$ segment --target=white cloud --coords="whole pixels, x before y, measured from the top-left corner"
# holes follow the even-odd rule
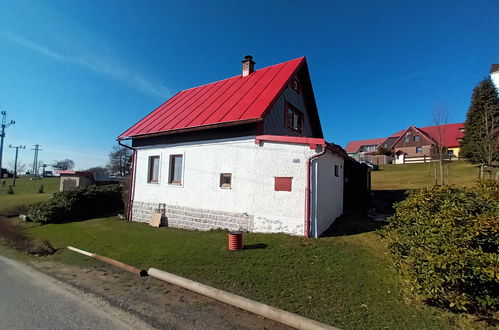
[[[65,55],[63,51],[54,49],[36,42],[18,34],[0,32],[0,36],[13,43],[36,52],[40,54],[58,61],[63,62],[72,63],[86,68],[92,71],[125,84],[133,87],[143,92],[145,92],[165,98],[171,95],[170,90],[161,82],[152,80],[145,77],[139,73],[129,69],[122,63],[110,58],[107,58],[97,54],[83,54]]]

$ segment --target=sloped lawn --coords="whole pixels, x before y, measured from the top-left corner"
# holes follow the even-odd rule
[[[457,319],[450,314],[414,301],[408,303],[402,293],[401,280],[393,269],[378,235],[372,232],[307,241],[303,238],[279,234],[244,234],[245,251],[232,252],[227,250],[227,233],[221,230],[206,232],[187,231],[168,228],[152,228],[145,224],[124,222],[112,217],[57,225],[47,225],[25,224],[28,234],[39,239],[47,239],[57,248],[61,248],[57,253],[46,258],[65,263],[91,265],[98,262],[62,248],[68,244],[111,257],[141,268],[154,267],[217,287],[345,329],[387,328],[408,329],[451,328]]]
[[[60,178],[56,177],[43,178],[39,180],[30,180],[30,178],[26,176],[22,176],[16,179],[16,185],[14,188],[14,194],[7,194],[8,188],[13,183],[13,179],[0,179],[0,213],[8,212],[23,205],[32,205],[47,200],[54,192],[59,191]],[[40,185],[44,185],[44,192],[39,194]],[[5,181],[5,185],[2,185],[3,181]]]
[[[418,163],[416,164],[400,164],[384,165],[380,166],[380,170],[371,172],[372,186],[372,190],[401,190],[428,187],[434,185],[435,180],[434,173],[434,169],[435,163]],[[471,163],[464,161],[454,161],[445,167],[445,182],[451,184],[469,186],[478,178],[478,169]]]

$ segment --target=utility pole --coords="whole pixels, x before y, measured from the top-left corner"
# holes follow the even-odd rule
[[[46,167],[49,165],[45,164],[43,164],[38,167],[40,167],[44,168],[42,170],[42,177],[45,177]]]
[[[22,145],[16,146],[9,145],[9,148],[15,148],[16,150],[15,159],[14,168],[13,185],[11,186],[15,186],[17,173],[17,167],[18,153],[19,149],[24,149],[27,147]]]
[[[38,152],[43,150],[39,148],[41,146],[37,144],[36,144],[34,149],[30,149],[35,151],[33,164],[32,175],[32,179],[34,180],[39,179],[38,160]]]
[[[0,114],[2,118],[1,120],[0,131],[0,179],[2,175],[2,164],[3,146],[5,135],[5,129],[14,124],[15,124],[15,121],[11,120],[11,121],[7,123],[7,115],[6,111],[1,111]]]

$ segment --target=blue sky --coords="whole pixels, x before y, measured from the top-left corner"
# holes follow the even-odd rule
[[[307,57],[325,137],[329,140],[344,146],[351,140],[384,137],[410,125],[423,126],[431,125],[431,113],[435,107],[444,106],[449,110],[449,122],[464,121],[472,89],[488,73],[490,64],[499,62],[499,1],[215,1],[43,1],[1,0],[0,5],[0,109],[5,110],[17,123],[7,130],[4,164],[12,163],[14,154],[8,144],[23,144],[29,147],[21,152],[21,161],[31,165],[34,144],[42,145],[41,160],[50,163],[55,159],[72,158],[79,169],[106,164],[108,153],[119,134],[178,91],[239,74],[242,56],[252,54],[259,68],[302,56]]]

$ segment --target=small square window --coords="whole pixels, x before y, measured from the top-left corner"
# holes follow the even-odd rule
[[[275,181],[274,190],[277,191],[292,191],[292,177],[275,177]]]
[[[220,176],[220,187],[223,188],[231,188],[231,173],[221,173]]]
[[[420,137],[417,135],[414,136],[414,141],[418,142],[419,140],[420,142]]]
[[[293,106],[289,104],[287,104],[286,115],[286,126],[291,129],[300,133],[302,132],[303,117],[303,113],[299,110]]]
[[[177,185],[181,185],[182,183],[182,166],[183,156],[181,155],[172,155],[170,156],[170,160],[169,183],[172,184]]]
[[[416,147],[416,153],[422,153],[422,147]]]
[[[338,165],[334,165],[334,173],[336,177],[339,177],[339,167]]]
[[[406,136],[405,138],[405,142],[410,142],[410,136]]]

